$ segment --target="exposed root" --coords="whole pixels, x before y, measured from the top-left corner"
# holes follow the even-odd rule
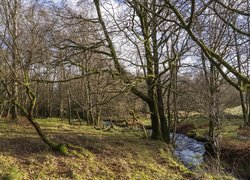
[[[85,149],[79,146],[68,143],[64,144],[58,144],[56,147],[56,149],[52,149],[57,152],[58,152],[62,155],[64,156],[75,157],[83,157],[81,156],[89,157],[93,156],[92,153]]]

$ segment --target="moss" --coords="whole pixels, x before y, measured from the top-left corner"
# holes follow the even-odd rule
[[[13,167],[9,170],[9,173],[5,176],[2,178],[5,180],[22,180],[23,179],[23,175],[21,171],[19,170],[17,169],[19,168]]]
[[[6,131],[6,125],[4,121],[0,127],[0,131],[7,142],[8,147],[3,150],[3,145],[0,140],[0,150],[7,152],[3,155],[0,154],[0,176],[8,175],[10,167],[16,166],[17,168],[22,169],[22,173],[25,179],[191,179],[196,175],[175,159],[172,154],[172,147],[160,141],[154,141],[141,138],[143,133],[140,131],[127,131],[121,128],[116,128],[114,132],[99,131],[89,126],[75,126],[69,125],[65,122],[58,119],[37,119],[39,123],[49,136],[53,136],[53,141],[60,142],[63,138],[67,142],[73,143],[76,145],[68,144],[60,144],[58,147],[59,151],[67,156],[59,156],[51,151],[46,145],[35,136],[35,132],[32,128],[18,127],[18,134],[15,130],[15,126],[11,124],[6,124],[11,131]],[[19,136],[23,137],[26,143],[19,142]],[[21,160],[19,154],[25,154]],[[13,137],[11,140],[6,137]],[[20,132],[26,132],[21,134]],[[10,149],[16,149],[13,151]]]
[[[69,155],[69,151],[65,144],[59,144],[57,149],[59,153],[60,153],[64,155]]]
[[[235,178],[231,176],[225,175],[213,174],[205,173],[203,177],[204,179],[209,180],[223,180],[221,179],[226,180],[235,180]]]

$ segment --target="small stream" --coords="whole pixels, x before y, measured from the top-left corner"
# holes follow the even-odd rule
[[[205,147],[204,143],[197,141],[194,139],[187,137],[186,135],[177,133],[176,136],[175,146],[176,145],[174,152],[174,155],[187,167],[191,169],[192,169],[198,166],[204,162],[203,157],[203,156],[205,153]]]
[[[204,143],[188,137],[186,135],[178,133],[176,133],[175,142],[174,156],[178,158],[184,165],[190,169],[193,169],[198,166],[202,164],[204,161],[203,157],[205,153],[206,152]],[[152,133],[152,130],[149,130],[149,137]]]

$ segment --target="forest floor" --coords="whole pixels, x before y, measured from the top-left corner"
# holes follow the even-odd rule
[[[230,172],[237,176],[245,178],[250,180],[250,127],[243,127],[243,120],[241,116],[240,107],[236,107],[234,108],[230,108],[225,110],[225,118],[221,122],[221,129],[218,129],[217,131],[219,135],[221,144],[221,157],[222,165],[227,172]],[[209,124],[208,120],[203,117],[196,116],[188,119],[179,125],[177,129],[177,132],[185,134],[188,136],[202,141],[207,139],[208,135],[208,128]]]
[[[150,140],[143,138],[143,132],[117,128],[109,131],[97,130],[92,127],[84,125],[68,125],[66,121],[62,121],[58,119],[38,119],[37,121],[50,138],[58,142],[71,143],[82,147],[86,150],[74,157],[63,156],[50,150],[39,138],[33,128],[26,120],[22,120],[17,124],[0,118],[0,178],[3,179],[162,179],[166,180],[181,179],[221,179],[222,177],[202,170],[198,173],[192,172],[185,167],[172,156],[171,147],[159,141]],[[222,179],[226,179],[225,175]]]

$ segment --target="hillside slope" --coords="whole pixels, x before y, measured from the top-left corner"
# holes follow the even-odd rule
[[[105,131],[92,129],[92,127],[75,125],[71,126],[57,119],[48,119],[44,120],[38,120],[44,130],[50,137],[59,142],[68,142],[85,148],[84,152],[73,157],[68,157],[62,156],[51,151],[39,138],[31,126],[24,121],[19,124],[14,124],[4,120],[0,120],[0,177],[10,179],[104,179],[182,179],[194,179],[198,178],[205,179],[214,179],[215,177],[205,173],[199,174],[191,172],[175,159],[172,155],[170,147],[159,141],[155,141],[144,139],[142,132],[116,128],[116,130]]]

